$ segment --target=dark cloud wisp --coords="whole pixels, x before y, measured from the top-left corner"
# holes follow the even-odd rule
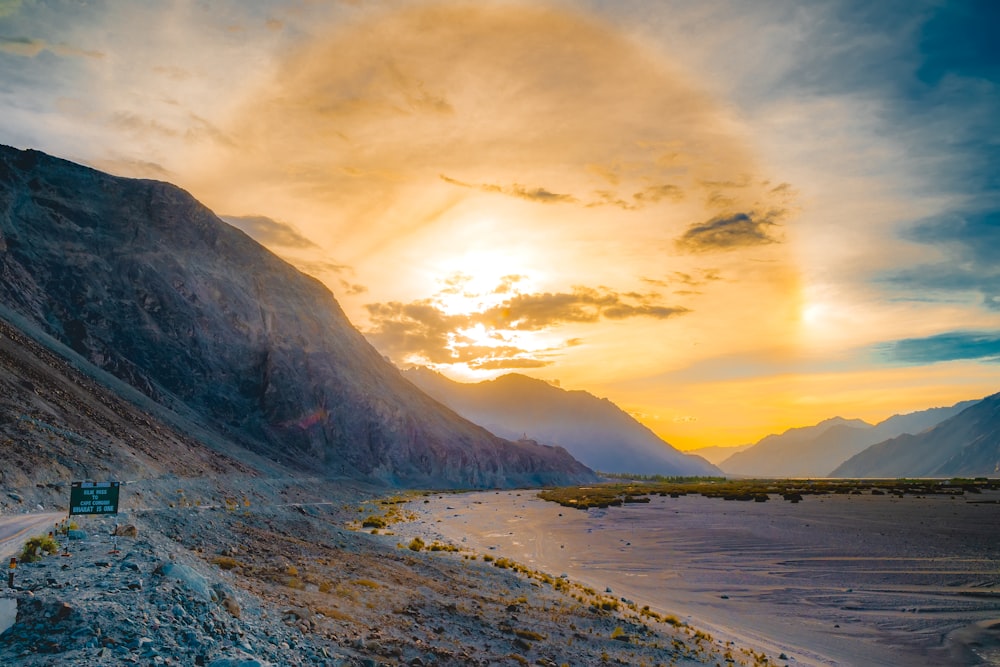
[[[481,190],[487,192],[501,194],[539,203],[549,204],[554,203],[575,203],[579,201],[573,195],[556,193],[542,187],[529,187],[517,183],[507,186],[492,184],[471,184],[441,174],[440,178],[447,183],[461,187]]]
[[[773,228],[777,226],[777,220],[784,216],[782,211],[770,211],[763,214],[752,211],[748,213],[742,212],[717,216],[705,222],[691,225],[675,242],[679,250],[697,253],[733,250],[740,248],[772,244],[780,242],[773,234]]]
[[[961,360],[980,360],[1000,362],[1000,331],[985,332],[967,331],[956,331],[923,338],[904,339],[875,346],[876,352],[885,360],[893,363],[920,364]]]
[[[926,300],[929,296],[936,299],[965,301],[970,293],[979,295],[983,306],[993,310],[1000,309],[1000,265],[997,261],[997,250],[1000,246],[1000,209],[983,212],[956,212],[917,223],[904,236],[910,240],[932,246],[943,256],[943,260],[897,270],[881,277],[896,290],[901,290],[915,300]]]

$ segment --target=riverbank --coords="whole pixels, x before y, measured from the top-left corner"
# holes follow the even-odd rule
[[[1000,518],[995,492],[978,495],[973,503],[960,496],[908,497],[857,495],[807,497],[801,502],[731,502],[698,496],[653,498],[650,503],[579,511],[540,501],[530,492],[487,493],[436,497],[412,505],[424,530],[473,549],[517,560],[544,571],[566,573],[570,579],[603,590],[604,586],[627,598],[769,655],[785,654],[797,664],[830,665],[982,665],[1000,664],[997,621],[1000,617],[1000,581],[992,533]]]

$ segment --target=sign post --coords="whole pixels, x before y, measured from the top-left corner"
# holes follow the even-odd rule
[[[72,482],[69,515],[118,514],[119,494],[120,482]]]
[[[115,481],[107,482],[85,482],[73,482],[71,486],[69,516],[80,515],[106,515],[118,513],[120,482]],[[68,548],[69,535],[67,530],[67,539],[63,556],[70,556]],[[117,553],[117,543],[115,543],[115,549],[113,553]]]
[[[17,566],[17,561],[16,557],[11,557],[9,565],[8,588],[14,589],[14,578],[15,570]]]

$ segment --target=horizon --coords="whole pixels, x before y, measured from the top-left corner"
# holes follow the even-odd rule
[[[201,7],[185,3],[61,8],[0,1],[0,143],[38,150],[124,176],[172,181],[286,260],[328,285],[354,325],[397,366],[425,365],[459,382],[474,382],[513,372],[607,398],[680,450],[741,445],[836,416],[876,423],[888,417],[993,395],[1000,389],[1000,272],[994,258],[1000,243],[1000,149],[991,140],[1000,128],[1000,49],[991,36],[1000,8],[987,2],[912,2],[869,6],[848,0],[813,3],[712,1],[400,2],[378,4],[267,2]]]

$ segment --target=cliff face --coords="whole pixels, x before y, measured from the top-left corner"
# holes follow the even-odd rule
[[[721,476],[721,471],[701,457],[680,452],[607,399],[600,399],[585,391],[566,391],[539,380],[514,373],[502,376],[494,380],[471,384],[458,383],[425,368],[416,368],[405,371],[404,376],[430,395],[465,417],[487,428],[498,436],[510,438],[526,437],[541,442],[562,446],[587,465],[603,472],[654,474],[673,476]]]
[[[162,182],[118,178],[36,152],[0,147],[0,303],[42,333],[50,335],[88,361],[128,383],[159,404],[194,417],[210,430],[267,458],[313,473],[375,479],[395,484],[465,486],[556,483],[589,480],[592,473],[561,449],[509,443],[462,419],[417,390],[377,353],[350,324],[331,293],[319,282],[297,271],[235,228],[228,226],[184,191]]]

